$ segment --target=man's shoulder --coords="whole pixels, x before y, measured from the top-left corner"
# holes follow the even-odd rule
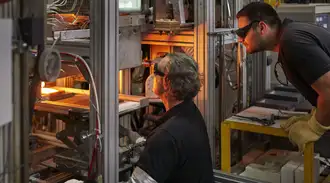
[[[321,37],[324,35],[329,34],[330,36],[329,32],[322,27],[313,24],[301,22],[292,22],[284,28],[283,32],[281,36],[281,42],[290,43],[309,43],[317,41],[326,41]]]
[[[193,128],[202,124],[205,124],[204,120],[201,116],[194,114],[189,115],[191,116],[185,115],[179,115],[171,117],[168,121],[161,126],[161,128],[165,129],[170,132],[177,131],[179,130],[181,132],[189,131],[189,129]]]
[[[298,23],[293,22],[285,27],[280,38],[281,43],[285,42],[286,43],[296,42],[299,37],[301,37],[301,31],[305,32],[304,31],[302,27],[301,29],[301,25]]]

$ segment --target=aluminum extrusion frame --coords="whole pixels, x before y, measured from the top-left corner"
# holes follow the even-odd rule
[[[91,43],[90,47],[92,64],[92,69],[96,79],[96,86],[98,90],[100,104],[101,120],[103,139],[103,147],[102,158],[98,158],[98,168],[102,170],[102,182],[113,183],[117,183],[119,179],[119,154],[118,150],[119,136],[119,126],[118,103],[118,75],[119,71],[118,62],[118,49],[119,41],[118,37],[119,33],[119,19],[118,0],[111,1],[105,0],[91,2],[91,14],[92,22],[91,35]],[[94,113],[90,118],[95,120],[95,110]],[[93,129],[93,124],[89,127]]]

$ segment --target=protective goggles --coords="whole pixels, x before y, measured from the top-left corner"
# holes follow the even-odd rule
[[[158,66],[158,64],[160,60],[168,55],[168,53],[166,53],[162,55],[154,60],[154,75],[157,75],[163,77],[165,76],[165,73],[161,71],[160,70]]]
[[[253,21],[252,21],[247,25],[244,27],[238,29],[234,31],[235,34],[241,38],[245,38],[247,35],[249,31],[252,27],[254,23],[260,22],[259,20],[255,20]]]
[[[154,75],[156,75],[164,77],[165,75],[165,73],[159,70],[158,65],[158,63],[155,63],[154,66]]]

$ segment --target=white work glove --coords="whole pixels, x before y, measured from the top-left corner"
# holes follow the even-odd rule
[[[291,118],[287,121],[282,121],[281,126],[288,134],[290,141],[298,146],[300,152],[304,151],[306,144],[308,143],[317,141],[327,130],[330,130],[330,127],[326,127],[321,125],[316,119],[315,117],[316,111],[313,111],[313,112],[308,120],[308,115],[291,119]]]

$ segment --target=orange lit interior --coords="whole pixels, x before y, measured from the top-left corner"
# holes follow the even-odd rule
[[[58,90],[50,88],[46,88],[45,86],[45,82],[41,82],[41,94],[43,95],[50,94],[58,92]]]
[[[65,22],[69,22],[73,24],[76,24],[78,22],[82,22],[89,21],[89,17],[87,16],[80,15],[70,14],[55,14],[55,17],[59,19],[63,19]]]
[[[56,13],[58,14],[51,14],[47,15],[51,18],[54,18],[58,20],[60,23],[59,25],[61,25],[65,27],[65,29],[72,29],[69,27],[74,27],[76,26],[80,28],[87,28],[89,21],[90,21],[88,16],[81,15],[69,14],[60,14]]]

